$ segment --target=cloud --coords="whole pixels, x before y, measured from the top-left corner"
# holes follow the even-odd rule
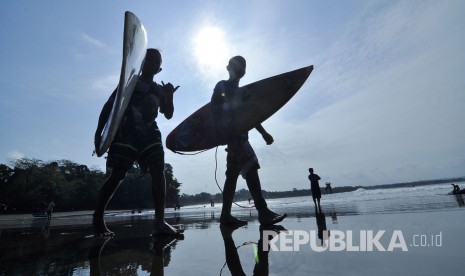
[[[99,48],[108,48],[108,46],[103,42],[85,33],[81,33],[81,38],[86,42],[90,44]]]
[[[93,80],[91,84],[91,88],[92,90],[97,92],[100,94],[108,95],[109,91],[113,91],[116,87],[119,81],[119,75],[113,74],[114,75],[109,75]]]
[[[311,85],[304,88],[311,93],[299,92],[294,101],[292,111],[300,114],[290,121],[280,112],[263,124],[275,137],[276,143],[270,147],[264,146],[261,137],[250,138],[263,165],[261,176],[266,186],[278,189],[283,182],[300,187],[306,186],[305,169],[310,166],[316,167],[324,178],[342,185],[368,185],[442,177],[461,176],[465,168],[460,153],[464,152],[465,129],[459,127],[465,118],[465,111],[461,105],[465,100],[463,89],[465,82],[460,73],[465,70],[463,49],[465,45],[464,39],[459,34],[456,9],[440,7],[434,2],[419,8],[402,2],[367,18],[372,26],[358,27],[364,21],[359,18],[354,19],[357,24],[349,22],[352,32],[337,43],[345,48],[331,56],[334,48],[327,53],[328,61],[316,67],[315,78],[310,78]],[[324,105],[312,105],[309,100],[317,99],[319,93],[326,93],[330,100]]]
[[[276,138],[272,146],[265,145],[261,136],[252,129],[250,139],[261,164],[260,176],[265,190],[288,190],[292,188],[308,188],[307,169],[312,165],[326,181],[332,181],[336,186],[349,185],[370,185],[446,177],[463,176],[465,165],[463,156],[465,135],[465,128],[460,127],[465,119],[465,109],[463,109],[465,81],[461,74],[465,69],[465,43],[460,26],[464,26],[459,2],[410,2],[401,1],[379,4],[372,4],[359,10],[347,21],[336,23],[341,25],[337,36],[330,38],[314,58],[315,70],[300,92],[281,110],[262,125]],[[296,69],[287,64],[280,64],[280,60],[295,60],[301,57],[297,53],[288,52],[293,48],[285,43],[279,44],[269,33],[256,26],[241,32],[240,39],[231,33],[228,39],[247,57],[250,65],[246,78],[254,80],[269,76],[275,70]],[[212,154],[205,153],[196,157],[196,167],[191,169],[186,157],[169,156],[175,166],[178,179],[186,184],[182,190],[190,193],[202,191],[201,185],[194,182],[202,180],[211,183],[209,192],[216,192],[212,169],[215,160]],[[218,180],[222,185],[225,164],[223,155],[220,159]],[[244,79],[243,84],[250,83]]]
[[[15,150],[13,151],[8,152],[7,157],[8,160],[12,162],[25,157],[26,156],[22,153],[18,151]]]
[[[461,22],[456,22],[459,17],[456,11],[450,5],[436,2],[428,2],[418,6],[416,2],[399,1],[380,5],[372,4],[360,10],[357,16],[345,23],[345,27],[338,39],[332,40],[314,61],[315,69],[311,77],[312,92],[308,93],[302,93],[301,99],[308,103],[309,107],[304,111],[300,111],[295,118],[305,119],[312,114],[325,107],[374,85],[373,81],[387,72],[398,69],[436,46],[453,39],[454,35],[459,36],[457,29]]]

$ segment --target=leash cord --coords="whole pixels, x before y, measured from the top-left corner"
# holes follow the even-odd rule
[[[217,177],[218,161],[217,157],[218,145],[215,150],[215,172],[214,176],[215,180],[217,186],[223,195],[223,190],[221,188],[218,183]],[[239,207],[247,209],[253,208],[256,206],[244,206],[239,204],[234,201],[232,202]]]

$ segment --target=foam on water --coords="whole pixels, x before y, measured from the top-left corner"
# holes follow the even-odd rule
[[[360,188],[354,191],[350,192],[322,195],[321,202],[322,207],[328,207],[352,214],[371,213],[411,212],[436,210],[440,209],[457,207],[459,198],[452,196],[446,194],[452,190],[450,183],[409,187],[401,188],[379,189],[370,189]],[[277,210],[281,209],[287,212],[308,212],[309,208],[314,206],[311,196],[286,198],[267,200],[268,206],[272,209]],[[461,186],[465,183],[457,183]]]
[[[354,191],[334,194],[322,195],[321,204],[326,209],[330,208],[346,214],[379,213],[411,212],[426,211],[457,207],[458,197],[447,195],[452,189],[450,183],[440,184],[400,188],[380,189],[370,189],[360,188]],[[269,208],[276,212],[283,212],[299,214],[308,214],[308,210],[312,210],[314,205],[311,196],[266,199]],[[222,204],[217,202],[213,208],[208,203],[180,207],[182,209],[176,211],[172,208],[167,208],[166,213],[168,217],[181,215],[186,215],[200,218],[207,213],[217,212],[221,211]],[[140,213],[123,212],[107,213],[107,216],[154,216],[154,210],[144,210]],[[255,208],[242,208],[233,204],[232,208],[235,212],[248,211],[255,211]],[[246,201],[235,202],[240,205],[248,207],[254,206]],[[465,182],[457,183],[460,186],[465,186]]]

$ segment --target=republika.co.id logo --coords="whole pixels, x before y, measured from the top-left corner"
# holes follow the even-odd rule
[[[404,251],[408,251],[407,243],[401,230],[393,230],[391,233],[384,230],[375,231],[371,230],[361,230],[355,233],[351,230],[344,231],[336,230],[330,230],[318,231],[312,230],[308,231],[302,230],[289,230],[278,233],[271,231],[263,231],[263,247],[264,251],[300,251],[301,246],[309,246],[314,252],[333,251],[368,252],[377,251],[381,252]],[[428,235],[423,234],[413,235],[409,247],[442,247],[442,231],[438,234]],[[356,237],[359,242],[354,242]],[[384,236],[384,242],[380,241]]]

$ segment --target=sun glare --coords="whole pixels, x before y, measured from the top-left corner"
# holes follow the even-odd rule
[[[216,75],[223,72],[220,70],[225,70],[226,64],[230,57],[230,47],[226,41],[224,32],[220,28],[213,26],[208,26],[200,29],[193,39],[194,45],[194,56],[202,72],[212,75]]]

